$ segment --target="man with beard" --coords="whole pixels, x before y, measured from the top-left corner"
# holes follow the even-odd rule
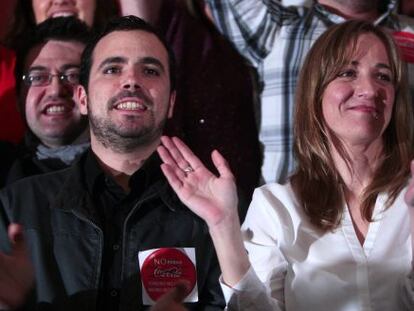
[[[91,35],[85,23],[73,17],[61,17],[48,20],[40,24],[30,33],[17,51],[17,60],[15,70],[16,81],[20,110],[28,128],[24,141],[19,147],[18,158],[13,164],[7,177],[8,184],[24,177],[65,168],[73,163],[89,146],[89,134],[87,130],[87,118],[80,113],[75,96],[75,90],[79,82],[79,75],[81,55]]]
[[[160,161],[154,152],[159,144],[164,122],[171,116],[175,100],[174,81],[174,58],[168,47],[153,28],[137,17],[127,16],[112,21],[103,32],[88,44],[82,56],[79,87],[76,92],[81,113],[90,117],[91,149],[72,167],[58,172],[31,177],[15,183],[1,192],[0,246],[3,252],[0,257],[0,269],[9,271],[0,278],[0,301],[13,308],[25,302],[30,307],[50,307],[55,310],[143,310],[155,300],[159,294],[175,284],[176,280],[183,279],[190,293],[187,306],[191,310],[220,310],[224,308],[224,302],[218,282],[219,266],[204,222],[181,204],[160,171]],[[36,303],[25,298],[31,287],[33,279]],[[182,174],[192,174],[189,166]]]

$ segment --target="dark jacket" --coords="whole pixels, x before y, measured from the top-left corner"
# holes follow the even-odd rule
[[[24,179],[0,191],[0,247],[2,251],[8,251],[7,226],[11,221],[23,224],[35,269],[37,304],[38,309],[71,310],[95,310],[102,271],[102,258],[104,242],[103,232],[100,226],[96,208],[92,202],[92,196],[86,189],[83,165],[84,157],[78,163],[67,169]],[[120,310],[143,310],[147,308],[142,305],[140,275],[137,257],[139,251],[162,247],[194,247],[196,254],[199,303],[186,305],[189,309],[206,310],[221,310],[225,305],[218,282],[219,268],[206,225],[180,202],[158,168],[153,173],[142,196],[126,217],[123,228],[123,236],[122,287],[120,291]]]
[[[0,142],[0,188],[2,188],[6,183],[6,177],[14,160],[15,160],[16,154],[16,148],[11,144],[7,142],[1,141]]]
[[[69,164],[66,163],[57,158],[38,159],[36,155],[36,149],[40,142],[29,130],[25,136],[24,141],[17,146],[14,161],[10,164],[10,168],[5,179],[5,185],[9,185],[14,182],[23,178],[35,175],[47,173],[67,168],[81,156],[82,152]]]
[[[23,155],[18,156],[15,160],[10,166],[7,176],[5,185],[9,185],[14,182],[23,178],[35,175],[47,173],[63,169],[69,166],[57,159],[52,159],[40,160],[36,158],[32,153],[28,153]]]

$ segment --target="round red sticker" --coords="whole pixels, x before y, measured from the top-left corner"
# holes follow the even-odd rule
[[[187,295],[191,293],[196,283],[196,270],[194,265],[190,258],[186,254],[179,250],[174,248],[163,248],[155,251],[148,256],[142,264],[141,275],[143,285],[150,298],[155,301],[161,296],[173,288],[178,281],[185,280],[188,284],[188,291]]]

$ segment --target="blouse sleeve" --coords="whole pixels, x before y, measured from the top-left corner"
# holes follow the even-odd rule
[[[290,234],[289,221],[285,224],[283,218],[289,217],[282,203],[277,198],[271,190],[264,188],[260,188],[255,191],[252,202],[250,206],[244,223],[242,227],[242,232],[246,249],[248,253],[251,264],[251,268],[242,279],[234,287],[229,287],[221,281],[222,287],[229,310],[254,310],[273,311],[284,310],[284,286],[285,276],[287,269],[287,263],[279,247]]]

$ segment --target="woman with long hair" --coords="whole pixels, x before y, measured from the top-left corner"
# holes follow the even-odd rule
[[[397,47],[387,32],[367,22],[350,21],[332,27],[315,42],[304,63],[298,85],[295,114],[295,147],[297,169],[285,185],[269,184],[256,189],[241,232],[237,215],[237,200],[234,178],[224,158],[216,151],[211,154],[220,176],[213,175],[178,138],[163,137],[159,153],[164,162],[161,168],[182,201],[207,222],[222,269],[222,287],[230,310],[414,310],[414,281],[412,275],[412,227],[409,215],[414,219],[414,183],[409,187],[405,204],[404,198],[410,174],[410,162],[413,156],[413,110],[407,94],[405,67],[400,58]]]

